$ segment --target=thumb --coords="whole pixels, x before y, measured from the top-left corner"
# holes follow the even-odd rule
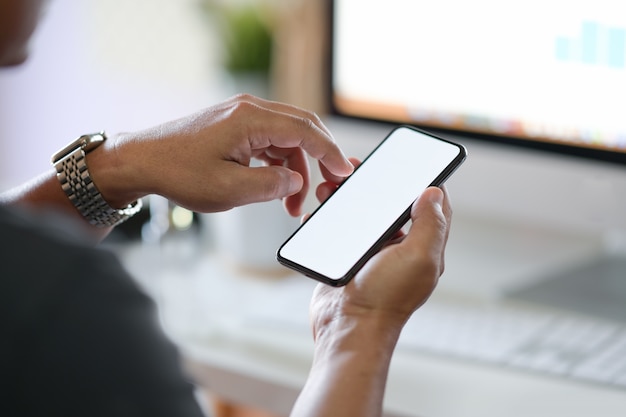
[[[441,271],[443,268],[443,255],[449,231],[449,218],[445,214],[444,206],[445,202],[445,195],[443,191],[436,187],[430,187],[422,193],[411,209],[412,225],[405,239],[408,246],[422,254],[429,254],[433,261],[439,264]]]
[[[279,199],[298,193],[302,190],[304,183],[302,176],[300,174],[285,167],[274,165],[259,167],[244,167],[240,173],[245,177],[239,183],[244,185],[241,195],[245,200],[244,204],[268,201]]]
[[[430,211],[440,212],[443,217],[443,208],[444,192],[440,188],[432,186],[426,189],[420,196],[413,206],[411,216],[413,221],[417,221],[419,217],[423,217],[423,212]]]

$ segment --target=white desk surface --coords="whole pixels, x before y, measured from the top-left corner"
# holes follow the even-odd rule
[[[234,401],[255,406],[286,415],[307,375],[311,359],[312,343],[308,326],[308,302],[315,283],[307,278],[289,274],[280,278],[271,278],[238,272],[217,256],[210,246],[181,235],[166,238],[160,246],[131,246],[121,251],[123,260],[130,270],[154,297],[159,305],[165,328],[181,346],[201,384]],[[623,416],[626,411],[626,391],[566,379],[450,359],[399,349],[394,356],[389,379],[385,407],[390,416],[474,416]],[[474,219],[457,216],[447,252],[447,269],[435,294],[427,304],[463,297],[465,301],[485,303],[498,299],[498,294],[524,280],[600,251],[600,244],[593,240],[546,234],[526,228],[520,233]],[[516,236],[507,241],[502,236]]]

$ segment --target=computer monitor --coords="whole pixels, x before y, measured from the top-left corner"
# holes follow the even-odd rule
[[[336,115],[396,123],[408,123],[475,142],[475,148],[497,153],[501,163],[483,168],[490,171],[483,177],[496,183],[475,183],[473,188],[500,184],[522,198],[521,211],[533,211],[534,199],[525,195],[532,186],[548,186],[559,201],[542,209],[545,213],[557,209],[548,223],[558,223],[573,215],[566,226],[626,230],[626,216],[622,215],[626,182],[626,116],[622,103],[626,93],[626,18],[617,2],[606,1],[582,2],[552,1],[547,3],[536,0],[515,4],[486,0],[443,0],[435,2],[416,0],[336,0],[331,2],[330,70],[331,110]],[[596,206],[597,212],[575,213],[581,206]],[[586,194],[595,202],[580,201]]]
[[[588,233],[605,242],[607,251],[621,260],[626,249],[626,114],[622,103],[626,93],[626,15],[620,2],[601,0],[584,2],[550,1],[503,2],[495,0],[384,0],[335,0],[330,2],[330,58],[329,95],[331,112],[343,118],[374,122],[412,124],[463,142],[469,150],[468,162],[450,183],[456,213],[462,216],[470,212],[495,221],[525,224],[540,228]],[[626,283],[626,263],[620,260],[613,276],[620,275]]]
[[[334,2],[332,44],[332,105],[337,112],[346,115],[407,123],[510,143],[626,164],[626,120],[623,103],[626,92],[626,17],[619,2],[603,1],[584,2],[552,1],[533,1],[513,4],[490,0],[465,1],[461,0],[424,1],[388,0],[384,2],[367,0],[339,0]]]

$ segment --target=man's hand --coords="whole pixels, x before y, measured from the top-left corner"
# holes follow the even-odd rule
[[[335,143],[329,131],[315,114],[287,104],[268,101],[249,95],[239,95],[193,115],[136,133],[119,135],[107,145],[109,149],[99,154],[100,148],[89,154],[89,165],[96,184],[107,201],[114,206],[122,206],[147,194],[159,194],[181,206],[197,212],[216,212],[255,202],[283,199],[287,212],[295,216],[300,214],[302,205],[309,188],[310,179],[307,155],[318,160],[327,171],[338,177],[346,177],[354,169]],[[253,157],[266,163],[264,167],[249,167]]]

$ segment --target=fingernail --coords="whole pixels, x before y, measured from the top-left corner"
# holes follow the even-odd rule
[[[346,166],[349,170],[348,174],[351,174],[354,170],[355,168],[351,161],[344,155],[344,161],[346,162]]]

